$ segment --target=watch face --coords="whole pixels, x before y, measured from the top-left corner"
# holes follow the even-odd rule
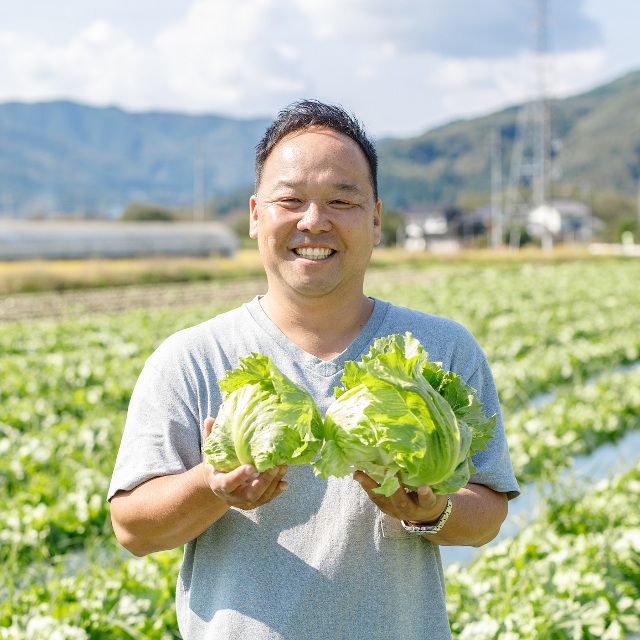
[[[430,525],[411,525],[403,521],[403,525],[406,531],[414,533],[431,534],[437,533],[440,529],[436,526]]]
[[[438,528],[430,526],[411,525],[409,524],[405,526],[405,529],[411,533],[438,533]]]

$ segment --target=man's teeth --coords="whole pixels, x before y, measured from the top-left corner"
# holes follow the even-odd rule
[[[295,253],[300,256],[310,259],[323,259],[329,256],[334,252],[332,249],[324,248],[295,248]]]

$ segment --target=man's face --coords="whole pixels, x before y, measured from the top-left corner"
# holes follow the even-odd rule
[[[280,294],[319,297],[337,293],[341,295],[362,295],[362,285],[373,247],[380,239],[380,202],[375,202],[367,160],[357,143],[344,135],[323,127],[314,127],[289,134],[275,146],[265,162],[257,194],[251,200],[251,237],[257,239],[268,279],[270,292],[277,288]]]

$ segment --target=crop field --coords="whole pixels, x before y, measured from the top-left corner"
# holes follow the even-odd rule
[[[455,640],[610,640],[640,637],[640,455],[634,464],[593,484],[572,475],[572,461],[640,430],[640,261],[609,258],[547,262],[453,263],[412,269],[410,277],[371,280],[367,293],[399,304],[453,318],[469,328],[486,351],[498,385],[515,471],[522,485],[537,485],[542,496],[536,516],[513,535],[478,551],[467,565],[452,564],[446,568],[449,612]],[[0,638],[39,640],[179,639],[175,617],[174,593],[181,549],[137,559],[119,547],[113,535],[105,496],[123,427],[129,396],[146,357],[171,333],[238,305],[229,300],[172,309],[151,308],[0,324],[0,565],[5,571],[0,586]]]

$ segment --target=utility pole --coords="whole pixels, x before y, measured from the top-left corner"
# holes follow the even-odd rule
[[[501,132],[498,126],[492,128],[491,133],[491,242],[491,246],[493,250],[497,250],[502,247],[503,239],[503,223],[502,172],[502,163]]]
[[[520,109],[517,119],[511,159],[511,166],[505,204],[505,217],[510,229],[510,248],[515,249],[519,248],[520,240],[520,226],[526,225],[528,213],[532,210],[544,206],[548,206],[551,198],[551,172],[550,168],[551,128],[550,105],[548,97],[548,80],[547,76],[548,56],[547,18],[548,0],[532,0],[535,4],[535,48],[536,95]],[[542,239],[544,248],[552,248],[553,238],[551,230],[544,225]],[[523,184],[531,188],[522,192]]]
[[[549,207],[551,198],[550,179],[550,107],[548,98],[547,77],[548,42],[547,33],[547,0],[536,0],[536,49],[538,90],[537,103],[537,122],[538,128],[537,137],[536,180],[534,184],[534,207]],[[549,227],[551,220],[542,225],[542,248],[548,251],[553,250],[553,231]]]
[[[537,138],[535,163],[536,169],[534,188],[534,205],[539,206],[548,203],[550,196],[550,116],[549,101],[547,95],[547,61],[548,49],[547,26],[547,0],[536,0],[536,49],[537,71],[537,100],[536,104]]]

